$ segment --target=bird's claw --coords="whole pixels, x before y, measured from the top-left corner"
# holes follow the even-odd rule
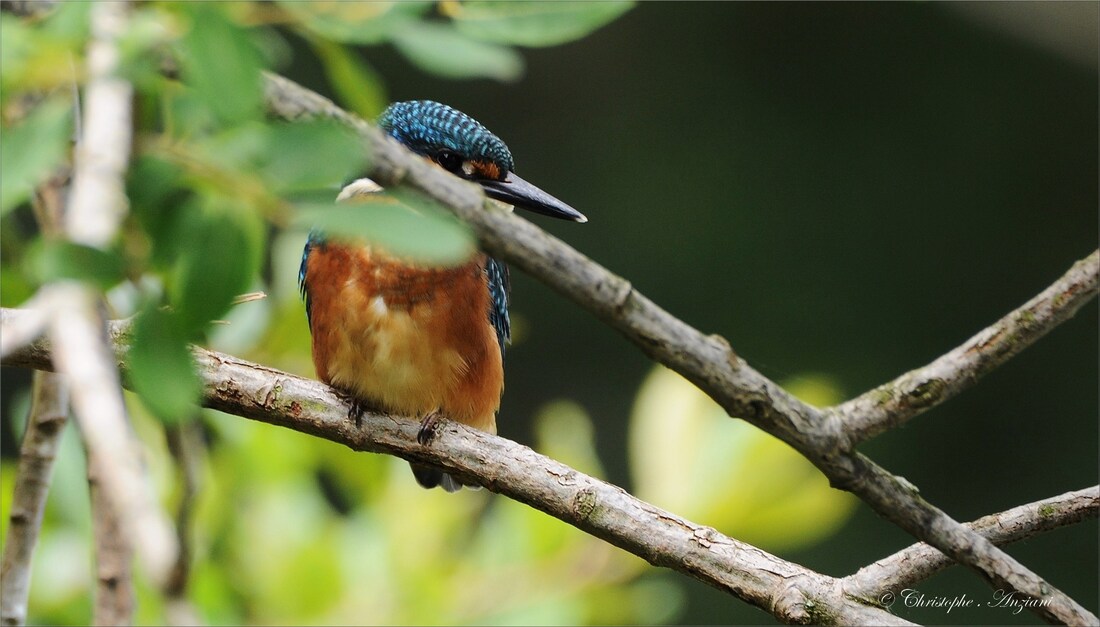
[[[360,400],[353,396],[342,391],[334,389],[335,395],[348,404],[349,408],[347,414],[348,420],[354,422],[356,429],[361,429],[362,425],[362,417],[367,408]]]
[[[438,427],[443,418],[442,414],[438,411],[432,411],[422,419],[417,435],[417,442],[423,446],[427,446],[435,436]]]

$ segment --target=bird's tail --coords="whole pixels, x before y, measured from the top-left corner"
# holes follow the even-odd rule
[[[451,493],[456,492],[464,486],[477,490],[480,486],[464,484],[449,474],[438,468],[424,465],[410,463],[412,471],[419,485],[425,488],[430,489],[438,486],[447,492]]]

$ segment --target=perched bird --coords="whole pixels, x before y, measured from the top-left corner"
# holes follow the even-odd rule
[[[503,359],[510,332],[508,268],[505,264],[481,252],[462,266],[439,268],[418,264],[361,241],[341,240],[338,233],[312,233],[305,245],[299,276],[312,338],[312,356],[319,378],[350,398],[355,413],[361,405],[424,419],[421,434],[440,416],[495,434],[496,416],[503,390]],[[512,155],[504,142],[474,119],[446,105],[428,100],[393,103],[380,115],[379,124],[391,137],[455,175],[480,184],[489,198],[549,216],[586,223],[583,214],[515,175]],[[438,468],[413,464],[413,473],[421,486],[456,491],[462,484]],[[362,178],[341,191],[340,199],[382,191],[378,184]]]

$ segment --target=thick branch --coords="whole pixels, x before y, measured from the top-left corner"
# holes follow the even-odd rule
[[[834,486],[853,492],[886,518],[975,571],[994,584],[1045,601],[1031,609],[1048,621],[1092,623],[1098,619],[1049,583],[975,533],[922,499],[914,487],[852,450],[852,445],[838,417],[801,402],[737,357],[723,338],[705,335],[667,313],[633,289],[629,283],[528,222],[494,206],[474,185],[454,177],[414,154],[373,127],[343,111],[324,98],[279,76],[265,75],[265,95],[270,112],[289,120],[315,116],[339,119],[360,134],[372,157],[370,177],[384,186],[409,185],[446,207],[472,227],[485,249],[519,267],[576,301],[637,344],[647,355],[680,373],[717,401],[732,416],[742,418],[791,445],[824,472]]]
[[[31,407],[20,451],[20,458],[14,490],[0,576],[0,623],[6,626],[26,624],[32,557],[40,529],[54,462],[68,414],[68,396],[66,387],[58,374],[35,372]]]
[[[347,406],[326,385],[198,347],[193,352],[205,387],[204,406],[330,440],[357,450],[391,454],[411,461],[424,462],[445,468],[450,473],[527,504],[658,565],[678,570],[757,606],[787,622],[855,624],[909,624],[884,610],[845,598],[835,580],[642,502],[619,488],[580,473],[511,441],[451,422],[444,422],[427,448],[417,443],[418,420],[372,413],[363,415],[360,428],[347,418]],[[49,369],[51,346],[46,338],[4,359],[3,365]],[[108,329],[120,362],[125,360],[128,322],[113,322]],[[3,325],[27,312],[0,309]]]
[[[1020,506],[981,518],[966,525],[997,545],[1004,545],[1028,538],[1051,530],[1097,517],[1100,512],[1100,487],[1096,486]],[[906,588],[911,587],[953,564],[951,560],[926,543],[918,543],[863,568],[842,580],[845,590],[854,597],[872,603],[877,602],[888,592],[895,594]]]
[[[850,434],[853,445],[899,425],[956,395],[975,384],[981,378],[1070,318],[1083,306],[1096,297],[1100,283],[1100,250],[1074,264],[1064,275],[1035,297],[956,348],[923,367],[914,370],[830,410],[843,420],[844,429]]]

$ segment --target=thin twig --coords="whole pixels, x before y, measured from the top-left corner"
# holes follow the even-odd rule
[[[67,418],[68,400],[66,387],[60,376],[52,373],[39,371],[34,373],[32,402],[20,451],[20,458],[12,500],[9,523],[0,572],[0,624],[7,626],[26,624],[32,559],[41,524],[56,455]]]
[[[1097,517],[1100,512],[1100,487],[1092,487],[1023,505],[967,523],[969,527],[997,545],[1005,545],[1055,529]],[[877,603],[888,593],[896,594],[925,580],[954,563],[935,548],[923,543],[917,543],[897,553],[862,568],[857,572],[843,579],[842,584],[849,595],[866,602]]]
[[[191,541],[196,503],[201,487],[204,445],[201,424],[197,417],[182,424],[173,425],[166,428],[167,444],[178,470],[181,493],[175,521],[179,551],[170,577],[163,588],[165,599],[165,613],[169,625],[199,625],[201,620],[187,598],[187,589],[191,571],[191,563],[193,558]]]
[[[1070,318],[1083,306],[1095,298],[1100,287],[1100,250],[1074,264],[1064,275],[1031,300],[980,332],[961,345],[926,365],[829,410],[841,419],[853,445],[900,425],[972,386],[981,378]]]
[[[647,355],[680,373],[719,403],[731,416],[740,417],[791,445],[821,470],[835,487],[851,491],[883,516],[922,541],[926,541],[997,586],[1044,601],[1029,608],[1047,621],[1094,624],[1098,619],[1068,596],[981,537],[920,497],[916,488],[855,451],[839,417],[802,403],[740,359],[722,337],[704,335],[645,298],[627,282],[525,220],[488,202],[477,187],[449,174],[410,151],[365,122],[339,109],[332,102],[281,77],[265,74],[265,97],[270,113],[288,120],[325,116],[343,122],[358,133],[371,157],[370,178],[385,186],[407,185],[435,200],[472,227],[484,249],[517,266],[574,300],[638,345]]]

